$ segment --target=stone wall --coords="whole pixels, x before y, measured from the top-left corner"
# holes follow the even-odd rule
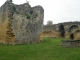
[[[43,31],[54,31],[60,33],[60,35],[59,33],[60,37],[62,37],[74,39],[80,39],[79,35],[80,31],[79,32],[80,28],[80,22],[63,22],[65,23],[61,23],[52,25],[44,25],[44,27]],[[76,32],[77,30],[78,32],[79,33]],[[56,34],[55,32],[54,36]]]
[[[31,7],[29,4],[30,3],[25,3],[21,5],[16,5],[9,1],[6,1],[0,8],[0,43],[7,44],[19,44],[32,43],[39,42],[39,37],[43,29],[43,25],[44,13],[44,9],[40,6]]]
[[[62,45],[66,47],[80,47],[80,40],[62,40]]]

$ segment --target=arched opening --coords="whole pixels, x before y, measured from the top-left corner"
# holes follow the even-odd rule
[[[65,37],[65,33],[64,26],[62,25],[59,26],[59,31],[61,35],[61,37]]]
[[[70,34],[71,33],[73,33],[78,29],[80,28],[76,25],[72,25],[69,29]]]
[[[71,34],[70,37],[72,39],[74,39],[74,34]]]
[[[80,40],[80,30],[76,30],[74,33],[74,39]]]

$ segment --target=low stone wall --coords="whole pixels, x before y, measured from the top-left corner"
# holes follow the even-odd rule
[[[80,47],[80,40],[62,40],[62,45],[68,47]]]

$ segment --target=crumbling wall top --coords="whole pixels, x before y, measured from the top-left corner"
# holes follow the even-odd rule
[[[12,0],[7,0],[7,2],[12,2]]]

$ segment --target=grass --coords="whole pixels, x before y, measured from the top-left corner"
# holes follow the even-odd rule
[[[0,45],[0,60],[80,60],[80,48],[76,47],[78,48],[68,48],[61,46],[61,40],[63,39],[59,38],[44,38],[42,43],[34,44],[19,45],[12,46],[8,45],[9,46],[1,44]]]

